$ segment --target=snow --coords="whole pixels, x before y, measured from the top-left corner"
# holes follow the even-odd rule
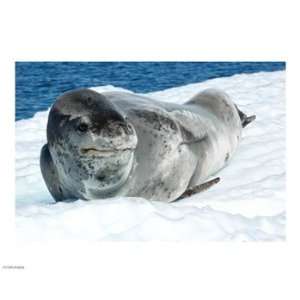
[[[151,202],[141,198],[118,198],[89,201],[78,200],[72,203],[54,203],[43,181],[39,167],[39,152],[46,139],[46,126],[48,111],[36,113],[32,119],[16,121],[16,229],[18,240],[22,241],[77,240],[99,241],[106,240],[147,241],[153,240],[172,241],[280,241],[285,240],[285,125],[285,71],[235,75],[150,93],[146,95],[162,101],[183,103],[196,93],[206,88],[219,88],[227,92],[245,114],[256,114],[257,119],[243,131],[243,139],[235,155],[228,166],[218,173],[221,178],[220,183],[202,193],[171,204],[155,201]],[[124,90],[113,86],[92,88],[97,91]]]

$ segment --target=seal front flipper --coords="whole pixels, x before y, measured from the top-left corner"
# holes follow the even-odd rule
[[[171,114],[175,120],[176,120],[181,132],[182,140],[181,144],[185,144],[189,145],[192,144],[199,143],[205,140],[208,136],[206,128],[199,116],[197,114],[187,110],[176,110],[171,112]]]
[[[192,188],[188,189],[178,198],[171,202],[174,202],[182,199],[185,198],[189,197],[195,194],[206,190],[220,181],[220,177],[216,177],[218,178],[215,178],[199,185],[195,186]]]
[[[207,139],[208,136],[206,132],[193,132],[185,127],[181,125],[180,128],[182,135],[182,139],[183,139],[180,145],[189,145],[199,143]]]
[[[59,180],[59,178],[50,153],[48,148],[48,144],[46,144],[42,147],[41,151],[40,160],[40,165],[41,171],[47,187],[52,196],[54,197],[55,201],[62,201],[67,199],[71,199],[74,198],[69,195],[69,194],[65,192]]]

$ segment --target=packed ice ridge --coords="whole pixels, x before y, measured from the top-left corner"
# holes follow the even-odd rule
[[[39,163],[40,149],[46,141],[46,127],[48,111],[38,112],[30,119],[16,121],[16,230],[18,239],[22,241],[61,240],[75,239],[96,241],[105,240],[121,240],[144,241],[152,240],[173,241],[190,241],[194,240],[209,241],[276,241],[285,239],[285,93],[285,71],[235,75],[231,77],[225,77],[146,94],[150,97],[164,101],[183,103],[204,88],[218,88],[227,92],[242,111],[249,115],[256,114],[257,120],[244,129],[241,143],[229,165],[218,173],[221,181],[209,190],[186,199],[170,204],[155,201],[151,202],[141,198],[118,198],[90,201],[81,200],[71,203],[59,203],[55,204],[45,185],[40,172]],[[93,87],[98,92],[110,90],[125,90],[114,86]]]

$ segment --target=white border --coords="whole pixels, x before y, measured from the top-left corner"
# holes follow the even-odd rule
[[[194,1],[186,0],[181,2],[171,1],[96,1],[73,2],[28,0],[23,2],[11,1],[1,5],[1,67],[0,71],[1,97],[0,124],[1,148],[0,163],[1,167],[0,248],[0,264],[24,264],[25,270],[0,270],[2,299],[22,298],[39,299],[67,298],[108,299],[128,298],[133,299],[200,299],[299,299],[299,294],[293,270],[299,270],[299,190],[296,183],[299,166],[299,75],[299,48],[296,44],[298,23],[296,25],[297,9],[287,1]],[[288,239],[286,243],[109,243],[90,244],[77,242],[38,244],[23,246],[16,245],[14,241],[14,66],[15,60],[115,61],[150,60],[168,61],[172,60],[205,61],[287,61],[288,136]]]

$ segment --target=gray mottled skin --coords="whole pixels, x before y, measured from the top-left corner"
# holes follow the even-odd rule
[[[187,189],[202,183],[209,177],[225,166],[237,148],[241,136],[242,126],[241,113],[225,93],[210,89],[199,93],[183,105],[160,102],[134,94],[119,92],[105,92],[101,94],[87,89],[68,92],[59,97],[54,104],[50,112],[47,127],[47,136],[48,142],[41,150],[41,168],[44,179],[50,192],[56,201],[68,201],[74,199],[96,199],[117,196],[137,196],[149,199],[170,202],[181,196]]]

